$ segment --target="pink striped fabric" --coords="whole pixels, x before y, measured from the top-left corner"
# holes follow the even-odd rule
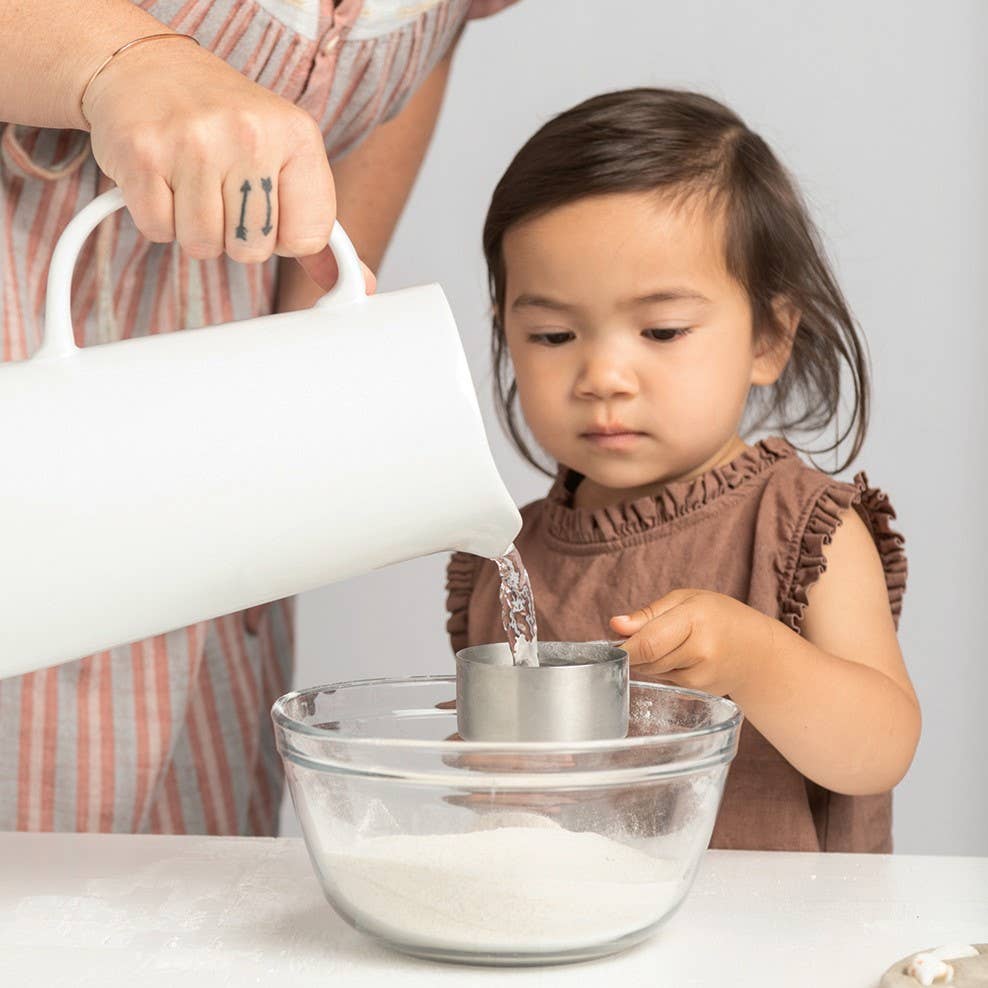
[[[0,683],[0,829],[240,834],[274,833],[283,780],[267,713],[273,700],[289,688],[292,666],[292,601],[267,606],[256,635],[247,631],[240,613]],[[384,33],[362,29],[375,12],[372,0],[283,0],[248,2],[201,0],[143,0],[142,7],[176,30],[190,33],[249,77],[308,110],[322,125],[330,159],[346,154],[379,122],[395,114],[451,44],[467,15],[470,0],[419,2]],[[274,299],[274,266],[191,260],[175,246],[145,243],[125,213],[117,213],[90,238],[75,273],[73,317],[81,345],[247,318],[271,312]],[[0,359],[28,358],[40,342],[47,270],[56,239],[73,214],[110,184],[91,157],[86,134],[0,125],[0,278]],[[298,27],[309,17],[311,37]]]

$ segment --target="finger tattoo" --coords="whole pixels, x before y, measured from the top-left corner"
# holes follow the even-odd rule
[[[236,238],[243,241],[247,241],[247,228],[245,222],[249,195],[253,189],[249,180],[245,180],[240,187],[241,201],[239,222],[235,229]],[[271,233],[273,227],[271,222],[272,216],[272,197],[273,183],[271,177],[261,177],[260,182],[261,188],[265,194],[265,203],[266,211],[264,224],[260,232],[265,236]]]
[[[272,231],[271,218],[272,210],[271,201],[272,181],[270,177],[261,178],[261,185],[266,197],[266,214],[265,223],[261,231],[263,235],[267,236]]]
[[[240,216],[240,221],[235,232],[236,238],[242,240],[246,241],[247,237],[246,232],[245,219],[247,199],[252,187],[249,181],[245,180],[240,188],[242,198]]]

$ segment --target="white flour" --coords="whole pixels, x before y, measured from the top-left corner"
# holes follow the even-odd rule
[[[443,950],[558,951],[604,943],[644,928],[663,917],[674,906],[685,886],[682,864],[656,858],[600,835],[567,831],[557,827],[507,826],[464,834],[378,837],[358,841],[348,853],[326,855],[323,872],[349,914],[368,932],[410,945]]]

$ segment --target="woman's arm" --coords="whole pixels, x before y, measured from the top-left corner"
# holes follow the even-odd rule
[[[0,11],[0,119],[39,126],[88,129],[94,157],[101,170],[118,185],[137,228],[151,242],[177,242],[191,256],[202,260],[225,254],[244,263],[265,261],[272,253],[301,258],[313,277],[320,280],[335,212],[333,180],[319,127],[308,113],[247,78],[216,55],[171,31],[128,0],[44,1],[3,0]],[[126,49],[103,65],[105,59],[128,41],[161,33],[176,35]],[[87,89],[93,71],[103,69]],[[86,90],[86,107],[78,104]]]
[[[5,0],[0,5],[0,121],[55,128],[90,129],[80,112],[79,99],[90,76],[109,54],[130,40],[156,33],[171,33],[171,29],[144,11],[131,0],[87,0],[82,5],[76,0]],[[179,45],[192,43],[167,39],[162,44]],[[140,56],[146,53],[136,49],[126,57]]]
[[[919,706],[903,662],[888,601],[883,569],[871,536],[855,511],[848,511],[825,552],[828,567],[809,592],[802,636],[779,622],[727,596],[697,590],[678,590],[632,615],[613,619],[614,630],[629,636],[627,644],[636,674],[733,697],[752,724],[805,776],[829,790],[853,795],[889,791],[905,775],[918,743],[921,721]]]
[[[452,48],[437,65],[395,118],[380,126],[348,156],[332,164],[336,184],[338,216],[362,259],[375,271],[378,267],[409,195],[432,136],[445,91],[453,56]],[[292,258],[281,258],[279,265],[278,311],[290,311],[310,307],[323,292]]]

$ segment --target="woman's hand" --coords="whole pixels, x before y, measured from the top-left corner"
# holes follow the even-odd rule
[[[767,657],[773,652],[774,620],[729,596],[707,591],[686,589],[675,591],[631,614],[611,618],[611,628],[628,639],[622,646],[628,653],[635,678],[661,681],[722,696],[742,690],[761,657]]]
[[[185,40],[162,39],[129,50],[112,61],[93,83],[83,109],[90,123],[94,155],[102,170],[118,184],[139,231],[153,242],[177,242],[195,259],[216,258],[225,251],[232,259],[249,264],[264,261],[273,254],[299,257],[309,276],[325,290],[336,281],[336,265],[327,244],[336,213],[334,185],[319,127],[307,113],[249,80],[219,58]]]

